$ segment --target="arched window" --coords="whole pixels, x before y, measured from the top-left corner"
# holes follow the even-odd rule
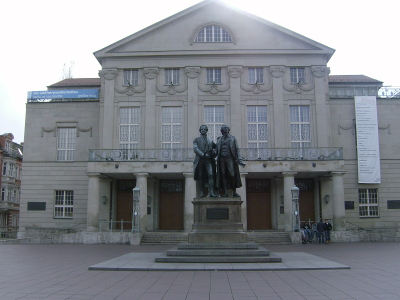
[[[211,25],[203,27],[197,32],[196,38],[195,36],[194,42],[233,42],[233,40],[230,33],[226,29],[221,26],[217,25]]]

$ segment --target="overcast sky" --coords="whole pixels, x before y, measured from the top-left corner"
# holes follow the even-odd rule
[[[200,2],[195,0],[143,1],[134,0],[126,1],[71,0],[62,2],[52,1],[4,1],[0,12],[1,44],[0,53],[2,60],[0,64],[0,134],[11,132],[15,137],[14,142],[21,143],[24,139],[26,92],[46,90],[47,86],[59,81],[62,73],[62,67],[65,62],[74,61],[74,78],[97,77],[100,66],[93,53],[152,24]],[[382,0],[377,2],[352,0],[321,1],[263,0],[224,0],[229,4],[252,13],[323,44],[337,50],[328,64],[333,75],[363,74],[381,81],[386,85],[400,86],[398,40],[399,23],[395,16],[400,7],[400,1],[392,1]]]

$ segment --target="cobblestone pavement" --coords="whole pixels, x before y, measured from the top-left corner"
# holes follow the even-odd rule
[[[161,253],[172,247],[171,245],[155,246],[105,245],[0,245],[0,300],[25,299],[85,299],[174,300],[215,299],[219,300],[232,299],[236,300],[265,299],[271,300],[280,299],[296,300],[301,299],[314,299],[318,300],[329,299],[400,299],[400,243],[333,243],[321,245],[314,244],[300,245],[265,245],[272,252],[303,252],[348,266],[352,269],[328,270],[263,271],[89,271],[87,267],[130,253]]]

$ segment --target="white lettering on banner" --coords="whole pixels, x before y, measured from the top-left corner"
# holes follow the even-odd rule
[[[379,142],[378,123],[376,97],[374,96],[356,96],[355,99],[356,126],[357,130],[357,147],[358,169],[358,183],[381,183],[380,161]]]
[[[79,98],[93,98],[97,99],[99,95],[98,96],[99,90],[97,89],[83,89],[79,90],[60,90],[40,91],[36,91],[28,92],[28,99],[59,99],[72,98],[70,99]]]

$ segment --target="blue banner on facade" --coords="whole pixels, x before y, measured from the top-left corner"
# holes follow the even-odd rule
[[[28,100],[52,99],[95,99],[99,98],[99,89],[81,89],[77,90],[61,90],[39,91],[29,91],[28,94]]]

